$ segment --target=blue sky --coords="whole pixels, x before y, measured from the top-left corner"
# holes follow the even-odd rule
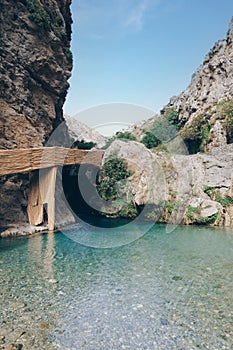
[[[224,38],[233,12],[233,0],[96,0],[73,0],[72,8],[73,20],[72,50],[74,58],[74,66],[72,76],[70,80],[70,88],[64,110],[68,115],[75,115],[80,111],[99,105],[118,102],[143,106],[155,112],[159,111],[169,100],[173,96],[178,94],[186,88],[190,81],[193,73],[202,62],[205,56],[217,40]],[[81,121],[91,124],[91,118],[81,113],[80,117]]]

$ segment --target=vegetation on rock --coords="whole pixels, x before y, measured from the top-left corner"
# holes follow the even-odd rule
[[[89,150],[96,146],[96,143],[92,142],[93,141],[87,142],[86,142],[83,140],[79,141],[75,141],[72,147],[72,148],[76,148],[85,150]]]
[[[188,217],[191,221],[193,219],[194,215],[195,214],[199,214],[201,210],[200,207],[194,207],[190,205],[188,205],[186,212],[187,219]]]
[[[136,141],[136,137],[131,133],[127,131],[123,132],[117,132],[116,135],[115,139],[119,139],[125,141],[131,140],[132,141]]]
[[[202,114],[195,117],[190,124],[185,125],[183,129],[179,132],[186,145],[188,149],[189,153],[193,154],[201,151],[205,151],[205,148],[208,142],[210,130],[210,125],[208,119],[209,119],[207,115],[206,114]]]
[[[217,118],[223,120],[223,127],[225,128],[227,137],[227,143],[233,143],[233,100],[226,100],[219,102],[217,105]]]
[[[195,221],[196,224],[201,225],[209,225],[214,224],[217,220],[219,216],[219,212],[216,213],[208,217],[197,217]]]
[[[51,2],[50,6],[46,5],[42,5],[40,1],[36,0],[19,0],[25,6],[28,11],[28,18],[41,30],[49,31],[53,31],[56,37],[63,42],[66,42],[67,35],[65,29],[65,23],[63,18],[59,15],[58,11],[52,9],[53,5]],[[64,53],[69,60],[73,59],[72,58],[72,54],[68,47],[68,46],[63,49]]]
[[[117,216],[133,218],[137,216],[137,210],[132,197],[127,191],[125,181],[128,178],[132,175],[132,172],[128,170],[127,163],[124,159],[114,157],[108,160],[104,165],[100,172],[97,185],[97,189],[101,197],[106,201],[112,202],[113,206],[116,210]]]
[[[162,113],[156,118],[155,119],[153,125],[148,129],[144,130],[144,135],[141,140],[141,141],[146,147],[150,149],[155,148],[162,144],[163,143],[167,143],[174,139],[178,134],[179,125],[178,122],[178,113],[172,108],[167,108],[160,112]]]
[[[212,187],[208,187],[203,191],[213,200],[214,200],[219,203],[224,207],[226,207],[228,205],[233,205],[233,198],[228,195],[224,197],[223,197],[218,193],[216,188]]]
[[[103,149],[107,149],[112,143],[113,141],[117,140],[121,140],[126,142],[129,141],[137,141],[136,137],[131,133],[127,131],[123,132],[123,131],[121,132],[117,132],[116,135],[108,139],[104,147],[103,148]]]
[[[149,149],[156,147],[160,144],[161,144],[161,142],[153,133],[149,131],[145,131],[145,134],[142,139],[141,142]]]

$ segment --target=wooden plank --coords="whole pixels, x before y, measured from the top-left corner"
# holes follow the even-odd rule
[[[42,223],[44,219],[43,216],[43,205],[47,203],[48,230],[54,230],[55,224],[55,189],[56,183],[57,167],[50,167],[35,172],[31,174],[30,179],[30,186],[28,198],[27,214],[28,214],[29,223],[34,225],[38,225]]]
[[[60,147],[40,147],[42,148],[20,149],[4,150],[0,150],[0,176],[11,174],[24,173],[35,170],[57,166],[69,165],[76,164],[92,164],[98,166],[101,164],[104,153],[105,152],[101,150],[87,151],[88,150],[71,149]]]

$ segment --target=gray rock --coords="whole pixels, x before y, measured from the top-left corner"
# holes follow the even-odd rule
[[[79,141],[92,142],[96,143],[97,147],[101,148],[102,147],[106,144],[106,137],[105,137],[98,132],[93,129],[82,123],[76,119],[67,115],[64,116],[67,125],[70,136],[72,137],[74,141]]]
[[[231,203],[223,204],[222,200],[228,196],[233,198],[233,177],[232,173],[233,165],[233,160],[232,145],[225,145],[225,156],[221,159],[221,149],[216,148],[214,154],[181,155],[171,154],[163,152],[152,152],[146,148],[143,144],[132,141],[124,142],[116,139],[106,152],[103,161],[105,163],[110,156],[123,158],[127,161],[129,168],[133,171],[133,175],[128,179],[130,186],[125,187],[132,189],[135,203],[139,205],[153,204],[164,210],[158,221],[180,224],[201,223],[199,222],[228,226],[233,226],[233,206]],[[190,218],[186,215],[190,207],[196,208]]]
[[[222,100],[233,100],[233,22],[233,18],[232,18],[227,35],[226,39],[218,41],[206,56],[204,61],[197,71],[193,74],[191,82],[187,89],[179,95],[172,98],[166,107],[172,107],[178,112],[180,121],[183,125],[192,121],[197,115],[204,114],[212,109],[215,104]],[[219,125],[215,126],[213,131],[219,135]],[[222,138],[221,142],[225,141]]]

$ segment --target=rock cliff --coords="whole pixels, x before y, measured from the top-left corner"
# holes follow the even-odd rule
[[[233,177],[232,173],[233,165],[233,17],[227,33],[226,39],[218,41],[207,55],[203,63],[193,76],[190,84],[187,89],[178,96],[172,98],[159,115],[135,125],[126,130],[133,134],[138,141],[142,141],[149,149],[145,148],[143,143],[115,141],[106,152],[105,161],[112,156],[126,159],[133,174],[128,180],[127,188],[131,188],[134,202],[138,207],[147,206],[146,217],[161,222],[169,222],[173,224],[208,224],[233,227]]]
[[[211,108],[223,100],[233,100],[233,17],[232,19],[227,34],[226,39],[217,41],[215,45],[206,56],[204,62],[197,71],[193,74],[191,82],[187,89],[178,96],[171,98],[168,107],[173,107],[179,114],[179,122],[183,125],[188,121],[190,122],[196,115],[207,112]]]
[[[71,25],[70,0],[54,0],[50,1],[44,0],[31,0],[9,1],[1,0],[1,29],[0,36],[1,54],[0,71],[1,75],[0,106],[0,119],[1,125],[0,148],[34,147],[43,145],[51,132],[63,119],[62,108],[69,86],[67,81],[71,74],[72,62],[72,56],[69,49],[71,36]]]
[[[217,41],[215,45],[206,56],[204,62],[197,71],[193,74],[191,82],[187,89],[178,96],[171,98],[170,103],[163,109],[172,108],[177,112],[179,117],[179,122],[180,132],[187,144],[201,142],[205,139],[201,150],[205,151],[224,144],[233,142],[233,19],[232,17],[227,34],[226,39]],[[206,130],[205,135],[200,135],[200,130],[197,128]]]
[[[52,132],[64,119],[62,109],[69,85],[68,80],[71,74],[72,64],[72,55],[70,50],[71,30],[72,19],[70,9],[71,0],[0,0],[0,19],[1,23],[0,32],[0,138],[0,149],[37,147],[44,145]],[[24,175],[1,177],[0,190],[1,195],[0,226],[2,227],[14,224],[18,221],[27,222],[26,207],[28,183],[28,175]],[[64,140],[69,136],[64,128]]]
[[[139,140],[143,137],[145,130],[151,130],[153,127],[153,122],[157,119],[172,113],[177,115],[177,134],[182,137],[190,153],[196,153],[199,151],[209,151],[214,147],[221,146],[225,144],[233,143],[233,17],[227,32],[226,39],[218,41],[206,56],[204,61],[197,71],[193,74],[191,82],[187,89],[179,95],[171,98],[169,102],[162,110],[160,115],[136,125],[135,125],[128,130]]]
[[[233,226],[233,180],[232,176],[233,160],[233,144],[214,148],[210,154],[183,155],[171,154],[164,152],[152,152],[139,142],[131,141],[126,142],[116,139],[108,149],[105,154],[104,162],[113,157],[123,158],[127,161],[128,166],[132,173],[131,177],[127,180],[128,184],[124,187],[131,189],[131,194],[127,195],[127,199],[133,194],[134,202],[138,207],[145,207],[145,218],[173,224],[210,224],[222,226]]]
[[[67,115],[64,116],[67,125],[68,127],[69,134],[72,139],[73,142],[81,141],[88,142],[93,142],[97,145],[96,146],[100,148],[104,146],[106,143],[107,138],[105,137],[95,130],[86,125],[82,123],[76,119]]]

